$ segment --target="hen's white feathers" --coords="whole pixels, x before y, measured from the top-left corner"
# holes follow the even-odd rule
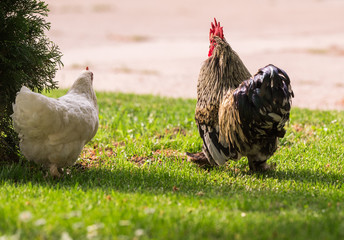
[[[93,75],[91,71],[84,71],[75,82],[67,94],[57,99],[50,98],[34,92],[23,86],[17,94],[16,101],[13,105],[13,113],[12,118],[15,131],[19,134],[21,151],[26,158],[37,163],[43,164],[48,167],[54,166],[60,168],[74,164],[85,144],[93,138],[97,131],[99,122],[98,117],[98,110],[96,98],[92,85]]]

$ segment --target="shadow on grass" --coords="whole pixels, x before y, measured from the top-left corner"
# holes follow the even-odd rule
[[[341,184],[343,177],[343,175],[338,173],[326,172],[319,170],[297,169],[299,170],[291,171],[285,171],[281,170],[273,171],[269,171],[263,174],[260,174],[265,178],[272,178],[280,180],[280,181],[285,180],[292,180],[298,182],[315,183],[326,184],[324,185],[334,184],[338,185],[339,182]]]
[[[216,168],[209,170],[191,167],[192,174],[188,175],[188,171],[179,171],[181,163],[171,164],[171,170],[168,166],[155,165],[151,167],[138,167],[132,164],[119,164],[113,163],[113,168],[95,167],[83,170],[74,167],[70,168],[70,173],[65,175],[63,179],[44,178],[45,172],[34,164],[26,162],[19,164],[0,165],[0,186],[4,184],[14,186],[27,184],[50,189],[57,189],[65,191],[73,191],[73,189],[81,189],[85,192],[103,190],[99,194],[111,195],[113,191],[128,194],[140,194],[129,198],[139,202],[142,194],[154,197],[164,195],[160,200],[165,202],[172,194],[176,202],[190,204],[188,201],[196,201],[201,211],[217,209],[220,218],[222,216],[221,211],[230,211],[230,220],[234,222],[238,221],[236,232],[243,234],[243,239],[247,239],[258,233],[264,239],[274,239],[279,236],[283,239],[288,239],[298,233],[302,234],[297,239],[306,239],[319,236],[323,233],[323,228],[327,229],[326,233],[336,236],[344,232],[339,232],[340,227],[341,215],[331,214],[319,214],[319,212],[329,209],[336,214],[337,208],[336,201],[340,201],[341,195],[328,199],[327,195],[320,195],[314,196],[312,190],[297,190],[289,188],[282,191],[276,191],[272,189],[248,189],[241,178],[251,178],[245,173],[239,173],[233,177],[224,179],[224,181],[208,181],[220,171],[225,171],[229,175],[235,172],[228,168]],[[252,179],[262,178],[262,183],[269,178],[273,178],[281,180],[312,181],[320,181],[324,184],[343,178],[335,174],[327,174],[316,171],[317,177],[312,171],[302,171],[288,173],[281,171],[260,174],[252,174]],[[192,215],[186,231],[202,232],[206,228],[204,234],[210,239],[220,238],[227,234],[226,221],[221,220],[219,223],[211,217],[202,224],[195,224]],[[300,217],[294,212],[295,208],[303,214],[305,206],[307,206],[307,219]],[[260,215],[255,214],[269,214],[275,217],[268,217],[262,221],[256,220]],[[244,219],[240,213],[241,212],[253,215]],[[287,216],[279,213],[287,210],[291,210]],[[183,170],[188,170],[188,166],[183,166]],[[319,230],[315,235],[314,229]],[[244,171],[244,167],[238,171]],[[331,200],[331,206],[327,205]],[[230,229],[236,228],[236,224]],[[177,239],[183,237],[178,235]],[[187,199],[186,203],[183,199]]]
[[[172,183],[175,174],[170,174],[166,168],[161,166],[162,170],[160,172],[155,167],[153,172],[150,169],[138,167],[134,165],[127,165],[125,168],[121,167],[117,169],[117,167],[113,167],[113,169],[107,169],[103,167],[80,168],[80,165],[77,164],[67,170],[65,170],[64,175],[61,179],[56,179],[49,176],[45,177],[47,171],[33,163],[25,161],[18,163],[0,163],[0,180],[8,180],[16,182],[44,182],[59,183],[71,181],[74,177],[77,180],[82,179],[87,181],[96,179],[98,177],[106,175],[108,177],[113,178],[117,176],[128,177],[128,179],[136,178],[131,173],[135,172],[140,174],[141,177],[147,176],[153,180],[155,175],[160,178],[162,173],[169,175],[162,177]],[[280,170],[272,170],[261,173],[255,173],[250,171],[246,171],[245,167],[233,168],[222,168],[211,166],[199,166],[195,164],[199,169],[200,172],[225,171],[233,176],[252,175],[260,176],[262,178],[274,178],[280,180],[291,180],[305,182],[318,182],[327,184],[342,180],[343,175],[330,172],[326,172],[319,170],[310,170],[302,169],[286,171]],[[176,172],[175,169],[172,171]],[[242,174],[237,174],[239,172]]]
[[[332,185],[338,188],[342,188],[342,175],[338,174],[307,170],[289,171],[270,171],[263,173],[256,173],[246,172],[242,169],[215,168],[207,169],[197,168],[192,170],[190,174],[187,169],[180,170],[178,163],[166,166],[156,166],[145,168],[136,166],[132,164],[120,165],[113,163],[113,167],[97,167],[87,168],[83,170],[73,167],[68,170],[61,179],[55,179],[49,176],[45,178],[46,172],[33,163],[27,162],[23,162],[18,164],[6,164],[0,165],[0,185],[6,182],[10,184],[25,184],[29,182],[34,184],[51,187],[55,187],[74,188],[76,185],[84,190],[101,189],[106,191],[111,190],[130,193],[131,192],[161,194],[178,192],[180,194],[192,195],[202,192],[208,192],[216,196],[223,196],[227,198],[233,194],[252,193],[260,195],[260,192],[273,193],[274,191],[270,189],[261,190],[260,187],[264,182],[265,179],[292,180],[296,182],[310,184],[319,187]],[[255,184],[251,190],[247,189],[248,185],[241,179],[246,175],[254,175],[263,181]],[[307,196],[307,190],[301,193],[292,189],[287,189],[291,195],[296,194],[301,194]],[[225,171],[227,177],[218,179],[215,178],[219,171]]]

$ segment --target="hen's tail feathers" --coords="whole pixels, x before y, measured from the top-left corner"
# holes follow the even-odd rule
[[[33,92],[27,88],[23,86],[17,94],[15,104],[13,104],[13,112],[12,117],[15,131],[19,133],[20,137],[24,135],[25,136],[36,137],[42,135],[42,131],[47,131],[47,129],[51,129],[57,126],[53,124],[58,116],[56,116],[56,111],[52,111],[56,106],[51,102],[57,100],[52,100],[45,96]]]
[[[286,72],[270,64],[265,67],[260,69],[254,77],[240,85],[237,94],[236,101],[240,114],[241,121],[251,122],[254,126],[250,127],[256,128],[257,134],[274,135],[278,137],[283,137],[285,133],[284,126],[289,119],[289,114],[291,107],[291,100],[294,95],[290,84],[290,80]]]

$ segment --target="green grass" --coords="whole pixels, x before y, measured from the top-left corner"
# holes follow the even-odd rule
[[[201,142],[194,121],[195,100],[190,100],[108,93],[97,93],[100,112],[100,127],[96,136],[86,147],[76,167],[69,168],[62,179],[57,180],[45,176],[46,172],[34,164],[24,161],[18,164],[0,166],[0,239],[96,239],[344,239],[344,233],[344,125],[344,112],[328,111],[314,111],[293,108],[286,135],[276,153],[269,161],[277,164],[276,171],[260,174],[250,174],[246,158],[219,168],[205,169],[187,161],[183,153],[201,151]],[[50,96],[60,96],[64,91],[54,91]]]

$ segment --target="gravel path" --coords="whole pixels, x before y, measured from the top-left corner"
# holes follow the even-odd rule
[[[215,4],[210,1],[153,0],[137,1],[88,0],[60,1],[47,0],[51,11],[47,20],[51,23],[51,29],[48,33],[50,39],[58,45],[63,53],[64,68],[58,71],[57,78],[60,87],[65,88],[70,87],[78,73],[88,65],[95,75],[94,85],[97,90],[142,93],[149,93],[168,96],[196,98],[196,86],[199,70],[208,53],[208,34],[211,20],[215,16],[223,25],[226,39],[239,54],[252,74],[265,65],[272,63],[283,69],[289,74],[295,94],[294,105],[314,109],[344,109],[344,0],[293,0],[289,1],[275,0],[248,0],[238,1],[218,0]]]

